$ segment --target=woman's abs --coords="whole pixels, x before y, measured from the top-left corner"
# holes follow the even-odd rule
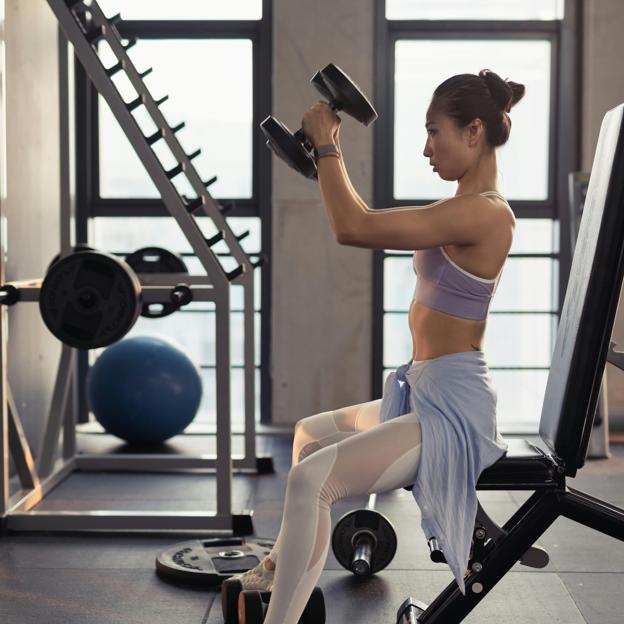
[[[477,321],[458,317],[439,312],[421,304],[412,301],[408,315],[408,319],[412,340],[412,359],[417,360],[429,359],[456,352],[475,351],[482,351],[483,339],[486,321],[482,320]]]

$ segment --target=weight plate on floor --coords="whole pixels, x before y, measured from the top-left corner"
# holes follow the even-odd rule
[[[122,338],[134,325],[141,311],[141,284],[131,268],[111,254],[93,251],[80,251],[57,261],[51,267],[43,281],[39,299],[39,307],[44,322],[53,335],[67,345],[82,349],[90,349],[108,346]]]
[[[128,264],[137,274],[146,273],[183,273],[188,274],[188,269],[181,256],[159,247],[144,247],[128,255],[125,260]],[[144,303],[141,311],[141,315],[148,318],[161,318],[169,315],[177,311],[180,307],[169,300],[168,301]]]
[[[174,582],[207,586],[218,586],[226,579],[237,574],[242,573],[258,565],[270,552],[274,545],[274,540],[257,539],[253,542],[237,537],[227,539],[215,538],[203,540],[193,540],[179,543],[161,552],[156,559],[156,571],[163,578]]]
[[[393,560],[397,547],[397,540],[396,533],[392,525],[383,515],[376,511],[367,509],[357,509],[346,514],[337,522],[332,535],[332,548],[335,556],[339,563],[348,570],[352,570],[353,559],[358,541],[362,537],[369,537],[371,542],[370,569],[370,574],[374,574],[387,566]]]

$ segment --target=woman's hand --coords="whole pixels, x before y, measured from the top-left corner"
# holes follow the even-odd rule
[[[323,101],[319,101],[303,113],[302,128],[304,133],[315,147],[323,144],[334,143],[338,142],[338,136],[341,120],[327,103]]]

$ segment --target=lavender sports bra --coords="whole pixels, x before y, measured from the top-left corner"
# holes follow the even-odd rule
[[[472,274],[457,265],[448,255],[442,246],[415,251],[413,258],[413,267],[417,277],[413,300],[435,310],[455,316],[473,320],[482,320],[486,318],[491,301],[501,276],[502,270],[495,279],[485,279]],[[497,191],[486,191],[480,195],[496,195],[504,199]]]

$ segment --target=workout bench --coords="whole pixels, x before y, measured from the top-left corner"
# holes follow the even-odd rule
[[[532,567],[544,567],[548,562],[547,552],[532,545],[560,515],[624,542],[624,510],[568,486],[565,478],[574,477],[585,461],[621,288],[624,267],[624,103],[606,112],[602,123],[555,345],[540,419],[539,436],[549,451],[544,451],[526,440],[508,439],[509,451],[498,461],[482,472],[476,490],[530,490],[534,492],[501,528],[493,522],[479,504],[465,597],[453,580],[428,606],[410,597],[399,607],[396,624],[453,624],[461,622],[511,568],[518,561]],[[430,536],[429,545],[433,561],[445,561],[443,554],[437,547],[434,536]]]

